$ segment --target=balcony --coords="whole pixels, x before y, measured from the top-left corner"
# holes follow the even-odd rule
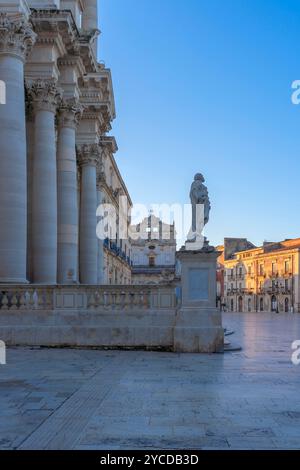
[[[131,261],[129,256],[127,256],[125,252],[121,250],[121,249],[116,243],[111,240],[107,238],[103,240],[103,246],[110,251],[116,256],[123,260],[125,262],[130,266],[132,266],[132,261]]]

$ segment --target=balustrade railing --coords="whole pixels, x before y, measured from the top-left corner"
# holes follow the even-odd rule
[[[175,308],[176,304],[175,285],[171,283],[163,286],[124,285],[108,286],[87,286],[83,285],[69,286],[8,286],[0,285],[0,311],[11,310],[32,310],[81,309],[94,311],[99,310],[120,310],[129,311],[155,309]]]

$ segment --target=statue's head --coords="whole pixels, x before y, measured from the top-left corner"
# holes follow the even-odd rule
[[[202,174],[201,173],[197,173],[194,177],[194,180],[197,181],[205,182],[205,180]]]

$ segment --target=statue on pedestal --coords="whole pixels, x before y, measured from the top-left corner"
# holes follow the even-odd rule
[[[197,173],[191,186],[190,193],[190,197],[192,208],[192,225],[187,237],[187,241],[184,247],[189,250],[198,250],[209,244],[206,239],[202,234],[203,229],[209,220],[209,215],[211,207],[207,187],[203,183],[206,181],[201,173]]]

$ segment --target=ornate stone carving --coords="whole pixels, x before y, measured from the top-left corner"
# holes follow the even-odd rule
[[[96,166],[99,161],[100,155],[99,145],[97,144],[82,144],[84,145],[77,146],[77,154],[78,164],[81,166],[85,165],[89,165]]]
[[[61,98],[61,93],[57,86],[55,79],[45,80],[38,79],[30,84],[30,92],[34,104],[35,110],[43,110],[50,111],[55,113],[59,102]]]
[[[77,126],[82,114],[83,110],[82,106],[76,98],[62,98],[60,103],[58,115],[58,122],[61,127],[70,127],[76,129]]]
[[[97,188],[101,189],[106,181],[105,170],[105,168],[103,162],[103,156],[100,147],[100,157],[97,166]]]
[[[23,61],[31,50],[36,40],[36,35],[32,29],[30,24],[25,17],[21,16],[17,18],[13,18],[5,13],[0,13],[0,54],[11,54],[19,56]]]

